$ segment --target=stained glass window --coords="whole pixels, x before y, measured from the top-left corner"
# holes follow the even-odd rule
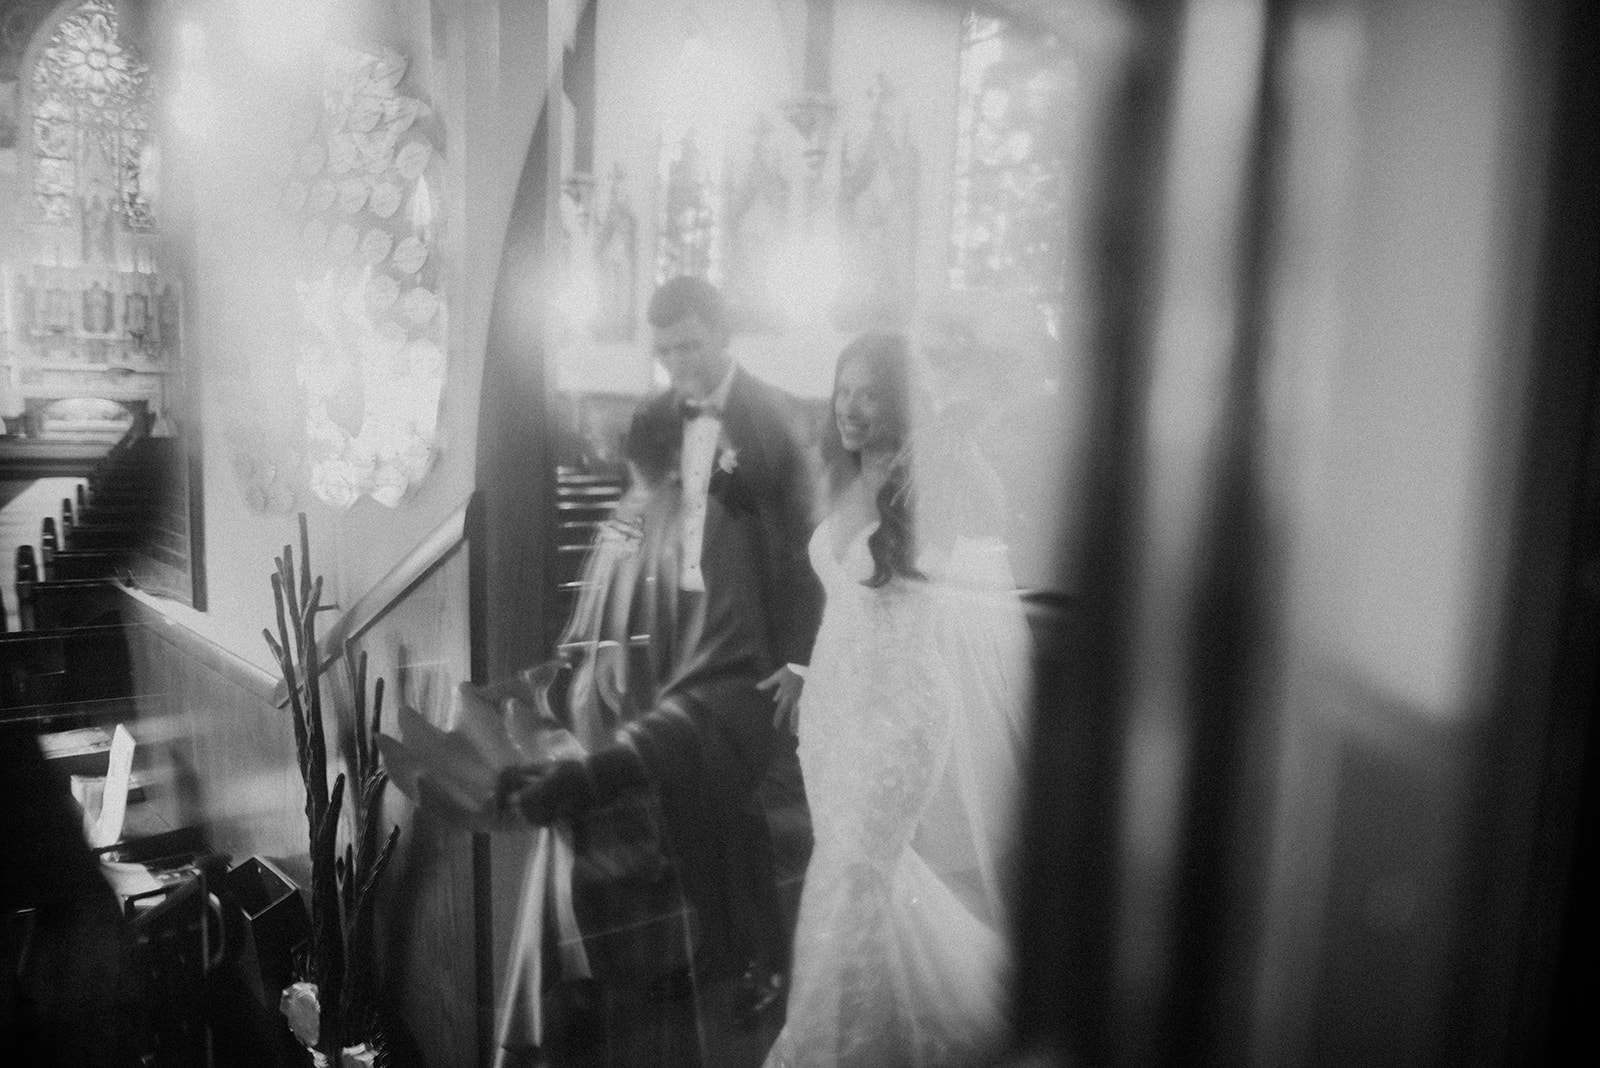
[[[966,17],[961,59],[955,191],[949,273],[950,283],[959,288],[986,288],[1025,294],[1043,309],[1052,325],[1059,322],[1064,295],[1062,240],[1068,166],[1063,115],[1072,67],[1070,54],[1056,36],[1019,31],[1003,20],[971,13]]]
[[[121,42],[114,5],[108,0],[85,0],[59,22],[47,42],[32,73],[34,149],[34,195],[44,218],[51,223],[65,223],[79,210],[119,212],[129,227],[143,229],[152,225],[152,207],[143,166],[149,157],[151,97],[149,68],[136,51]]]

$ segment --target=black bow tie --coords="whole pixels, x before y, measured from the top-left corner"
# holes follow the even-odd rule
[[[689,419],[704,415],[720,418],[724,412],[721,405],[712,400],[698,400],[685,397],[680,400],[680,406],[684,418]]]

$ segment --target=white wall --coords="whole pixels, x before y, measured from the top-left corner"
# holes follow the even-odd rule
[[[314,82],[314,40],[270,57],[252,49],[230,4],[174,0],[163,5],[154,27],[157,54],[176,57],[181,25],[192,21],[205,31],[205,61],[190,83],[208,103],[208,127],[192,136],[172,130],[168,187],[190,210],[169,228],[188,273],[188,357],[198,371],[201,393],[209,610],[202,614],[171,605],[163,610],[245,658],[270,667],[259,631],[272,618],[268,577],[272,556],[297,536],[293,515],[260,515],[248,506],[230,459],[228,433],[237,416],[267,414],[269,423],[292,429],[292,305],[285,278],[286,234],[275,209],[272,176],[276,162],[296,149],[284,117]],[[442,5],[421,0],[302,0],[325,16],[325,39],[370,49],[390,45],[412,61],[402,90],[434,108],[445,171],[442,213],[443,294],[448,308],[448,369],[439,422],[439,457],[425,481],[395,509],[364,498],[346,511],[334,510],[302,491],[296,506],[308,513],[315,567],[325,576],[330,598],[353,604],[473,490],[478,392],[489,311],[507,215],[544,89],[544,5],[513,1]]]

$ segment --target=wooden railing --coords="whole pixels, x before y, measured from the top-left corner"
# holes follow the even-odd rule
[[[600,524],[610,517],[624,489],[622,477],[591,473],[578,468],[561,466],[557,468],[553,550],[547,557],[546,589],[551,591],[544,614],[545,648],[553,648],[573,611],[581,588],[585,563]]]

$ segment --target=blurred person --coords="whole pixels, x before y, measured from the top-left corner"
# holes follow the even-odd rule
[[[786,1023],[768,1057],[768,1067],[970,1064],[997,1051],[1005,1040],[1006,953],[1002,876],[1023,724],[1028,639],[1001,533],[999,487],[964,435],[947,435],[916,391],[908,341],[898,334],[865,334],[850,342],[839,358],[823,452],[828,471],[827,512],[810,540],[809,557],[826,591],[825,610],[798,709],[799,754],[812,814],[815,843],[802,894]]]
[[[33,731],[20,724],[0,724],[0,818],[12,832],[4,865],[0,865],[0,947],[5,971],[0,1003],[0,1045],[10,1064],[120,1067],[138,1064],[145,1037],[133,936],[83,834],[82,820],[65,775],[43,758]]]
[[[611,639],[612,661],[601,658],[568,688],[600,703],[616,738],[585,757],[514,769],[504,778],[504,804],[534,824],[546,824],[645,784],[659,789],[673,850],[705,936],[694,966],[702,981],[738,973],[733,1015],[749,1025],[781,1006],[789,953],[778,899],[773,847],[758,793],[777,737],[773,722],[791,719],[821,611],[822,590],[806,559],[812,500],[810,472],[792,429],[786,396],[741,369],[730,356],[727,309],[719,290],[698,277],[678,277],[661,285],[648,307],[655,351],[673,384],[644,405],[634,418],[627,444],[632,483],[597,557],[612,562],[585,584],[597,600],[574,615],[591,614]],[[629,655],[629,637],[648,632],[650,647]]]

